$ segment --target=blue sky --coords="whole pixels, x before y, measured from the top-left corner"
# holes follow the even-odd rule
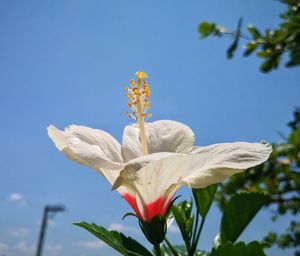
[[[65,255],[82,256],[115,255],[111,249],[98,242],[86,232],[72,225],[73,221],[84,220],[124,231],[139,240],[144,241],[137,228],[135,220],[128,219],[121,221],[122,216],[131,209],[116,192],[111,192],[110,185],[95,172],[67,160],[53,145],[46,133],[46,128],[50,123],[62,128],[70,124],[79,124],[105,130],[120,140],[124,126],[132,121],[125,115],[126,107],[125,89],[136,70],[148,72],[152,95],[151,120],[170,119],[186,123],[194,130],[198,145],[235,141],[259,141],[263,139],[273,142],[280,140],[277,131],[288,132],[286,124],[292,117],[293,108],[299,104],[299,86],[300,74],[297,69],[280,69],[267,75],[258,72],[259,61],[255,57],[243,58],[241,49],[232,61],[226,60],[225,51],[231,41],[227,39],[198,40],[197,25],[202,21],[213,21],[234,28],[239,17],[244,17],[244,21],[262,27],[275,27],[279,21],[278,14],[283,11],[283,6],[275,1],[206,0],[196,1],[167,0],[163,1],[130,0],[42,1],[2,0],[0,4],[0,114],[1,118],[0,135],[1,142],[0,153],[0,253],[9,256],[34,255],[44,204],[64,203],[69,211],[57,215],[51,222],[46,237],[45,256]],[[269,221],[269,211],[262,211],[242,236],[246,240],[257,239],[271,229],[282,230],[289,221],[281,218],[275,225]],[[220,215],[215,206],[209,216],[200,245],[203,249],[211,247],[211,240],[218,231]],[[168,236],[176,243],[180,242],[178,232],[174,227]],[[186,188],[177,192],[187,199],[190,195]],[[271,249],[270,256],[283,255],[278,249]]]

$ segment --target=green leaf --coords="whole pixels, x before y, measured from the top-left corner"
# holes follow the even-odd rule
[[[84,222],[80,222],[78,223],[74,223],[74,225],[79,226],[85,229],[94,235],[113,248],[117,251],[126,256],[141,256],[145,255],[148,256],[152,256],[152,254],[143,246],[135,240],[130,237],[127,237],[121,233],[115,231],[111,231],[107,230],[104,228],[93,223],[91,224]]]
[[[198,28],[198,32],[200,33],[202,38],[203,38],[207,37],[213,33],[216,27],[215,23],[205,22],[201,22],[203,23],[199,24]]]
[[[246,49],[244,53],[244,56],[248,56],[256,50],[259,45],[260,44],[256,41],[252,41],[250,42],[246,45]]]
[[[220,234],[219,232],[214,238],[213,241],[213,248],[219,248],[217,247],[221,245]]]
[[[261,58],[271,57],[275,54],[274,53],[273,51],[269,49],[270,50],[264,50],[257,52],[257,53],[256,55]]]
[[[210,256],[210,253],[205,251],[199,250],[198,249],[195,253],[195,256]]]
[[[229,59],[233,58],[233,55],[237,48],[239,42],[241,31],[242,22],[242,18],[240,18],[238,22],[236,34],[235,32],[235,38],[233,42],[229,48],[228,47],[227,54],[227,58]]]
[[[179,228],[186,245],[188,248],[190,245],[190,241],[192,236],[192,232],[194,220],[194,216],[192,213],[192,202],[182,201],[177,206],[175,205],[172,206],[172,211],[175,218],[175,220]]]
[[[297,129],[293,131],[289,136],[288,142],[289,141],[291,143],[299,146],[300,144],[300,129]]]
[[[257,39],[261,37],[261,35],[259,31],[254,27],[252,25],[248,25],[248,31],[250,32],[254,39]]]
[[[240,242],[235,244],[228,242],[223,245],[220,245],[217,249],[213,248],[210,256],[261,256],[266,256],[266,255],[263,250],[264,246],[257,241],[253,241],[248,244],[243,243],[245,242]]]
[[[194,201],[195,199],[196,206],[198,211],[202,217],[203,218],[206,216],[210,208],[214,198],[218,185],[219,184],[214,184],[202,189],[193,189]]]
[[[228,59],[232,59],[235,51],[236,50],[238,45],[239,39],[237,36],[235,39],[229,48],[228,47],[227,53],[227,57]]]
[[[268,201],[269,198],[270,197],[262,193],[242,193],[238,194],[235,194],[228,203],[225,208],[223,214],[221,222],[221,226],[220,235],[222,244],[226,243],[227,241],[234,242],[237,240],[240,235],[251,221],[264,204]]]
[[[273,60],[267,60],[265,61],[261,64],[260,69],[262,72],[266,73],[272,70],[274,63],[273,65]]]
[[[298,65],[300,65],[300,49],[292,51],[290,53],[290,59],[288,63],[287,62],[286,67],[292,67]]]

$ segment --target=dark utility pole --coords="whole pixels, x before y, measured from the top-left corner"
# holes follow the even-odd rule
[[[40,232],[38,245],[37,249],[36,256],[41,256],[43,247],[44,239],[46,231],[48,219],[51,217],[53,217],[55,213],[65,211],[65,207],[62,205],[46,205],[44,209],[43,219],[42,222]]]

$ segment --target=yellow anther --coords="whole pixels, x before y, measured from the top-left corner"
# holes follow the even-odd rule
[[[135,81],[136,80],[132,79],[130,81],[132,88],[135,84]]]
[[[125,113],[131,118],[138,122],[138,124],[140,131],[140,138],[144,155],[148,154],[148,148],[147,144],[146,137],[144,122],[144,117],[149,117],[152,115],[145,112],[150,109],[150,90],[146,80],[148,76],[145,72],[139,71],[134,74],[137,76],[137,81],[133,80],[134,79],[130,80],[131,88],[126,87],[126,91],[127,91],[126,95],[128,99],[128,106],[132,112]]]
[[[135,74],[139,80],[146,79],[148,78],[148,76],[145,72],[139,71],[138,70]]]

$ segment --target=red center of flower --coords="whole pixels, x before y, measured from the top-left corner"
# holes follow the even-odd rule
[[[157,215],[161,216],[165,216],[167,213],[168,208],[171,202],[171,198],[167,201],[164,197],[160,197],[156,200],[143,206],[144,207],[143,211],[143,215],[140,211],[137,205],[136,199],[132,196],[127,193],[123,195],[123,197],[130,205],[134,210],[136,212],[137,216],[144,220],[144,221],[148,222],[152,221],[150,220]]]

